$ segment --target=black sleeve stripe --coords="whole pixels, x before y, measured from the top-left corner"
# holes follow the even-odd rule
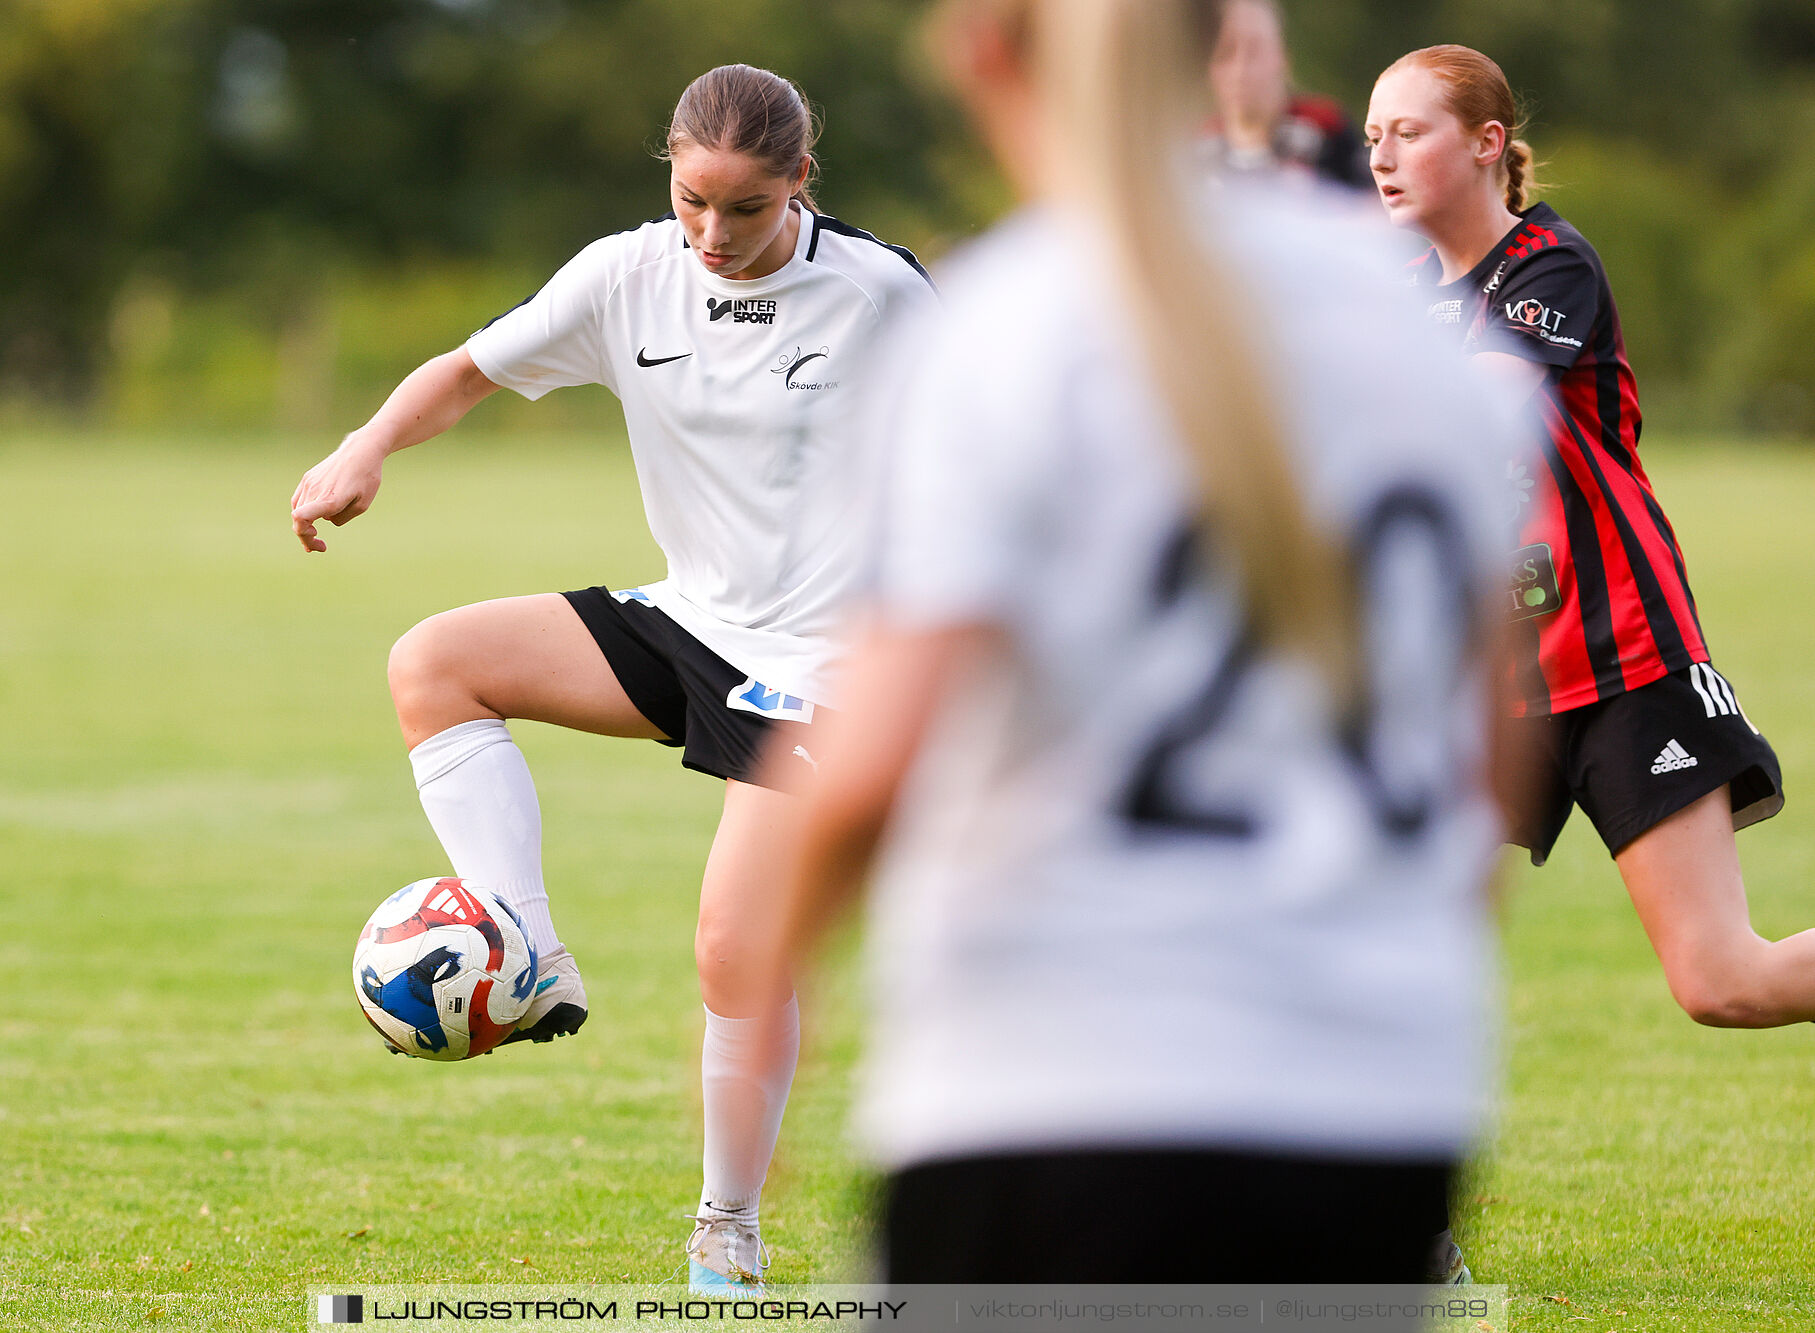
[[[828,230],[837,234],[874,243],[894,253],[908,263],[930,287],[935,285],[930,276],[912,252],[905,247],[884,242],[873,234],[822,214],[815,214],[814,228],[805,258],[807,262],[813,262],[817,252],[821,231]]]
[[[647,219],[643,225],[655,225],[678,220],[675,212],[671,210],[660,216]],[[679,232],[683,249],[688,249],[690,246],[683,229]]]
[[[507,310],[496,315],[490,319],[470,336],[476,336],[510,314],[526,305],[539,294],[540,288]]]

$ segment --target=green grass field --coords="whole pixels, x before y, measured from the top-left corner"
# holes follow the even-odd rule
[[[321,441],[49,438],[0,444],[0,710],[0,908],[0,1327],[306,1328],[308,1283],[647,1281],[676,1267],[697,1185],[697,999],[690,955],[694,898],[719,792],[658,747],[518,726],[545,803],[548,876],[565,938],[585,965],[594,1014],[582,1037],[449,1068],[384,1056],[352,1003],[347,961],[356,928],[385,891],[446,868],[419,812],[382,681],[388,644],[423,614],[484,597],[658,576],[621,445],[465,434],[396,459],[376,510],[306,559],[287,532],[286,499]],[[1514,875],[1508,917],[1507,1098],[1461,1225],[1477,1279],[1511,1285],[1515,1328],[1736,1330],[1805,1328],[1814,1317],[1815,1029],[1731,1034],[1697,1029],[1675,1010],[1603,851],[1575,826],[1550,868]],[[1651,468],[1682,535],[1718,661],[1783,755],[1790,809],[1742,840],[1760,930],[1781,935],[1815,920],[1815,619],[1815,543],[1801,512],[1815,489],[1815,453],[1702,445],[1652,449]],[[858,1044],[852,978],[842,965],[823,983],[764,1216],[783,1282],[860,1276],[867,1181],[842,1140],[846,1074]]]

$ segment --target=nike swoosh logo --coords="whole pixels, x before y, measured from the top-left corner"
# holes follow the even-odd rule
[[[535,988],[535,994],[540,994],[554,984],[558,978],[551,976],[540,981]]]
[[[658,366],[689,357],[693,353],[685,353],[671,356],[652,359],[647,356],[646,348],[641,348],[637,357],[637,364],[644,368]]]

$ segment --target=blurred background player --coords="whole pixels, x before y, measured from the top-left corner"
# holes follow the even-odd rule
[[[1777,758],[1710,661],[1681,551],[1637,454],[1642,418],[1610,286],[1595,248],[1548,205],[1530,203],[1533,167],[1508,81],[1497,63],[1471,48],[1449,45],[1413,51],[1383,72],[1374,89],[1365,126],[1378,193],[1392,221],[1432,242],[1409,270],[1433,322],[1471,354],[1474,366],[1526,403],[1530,440],[1507,466],[1505,507],[1517,544],[1505,599],[1513,649],[1511,751],[1523,771],[1509,837],[1543,865],[1574,806],[1580,804],[1613,857],[1677,1001],[1698,1023],[1763,1028],[1815,1018],[1815,930],[1771,943],[1752,930],[1734,831],[1775,814],[1784,804]],[[1453,1272],[1468,1275],[1445,1235]]]
[[[350,521],[372,504],[387,455],[440,434],[501,385],[535,400],[555,387],[602,382],[621,398],[650,528],[668,561],[668,577],[642,588],[613,592],[603,587],[485,602],[431,617],[394,646],[388,675],[424,808],[458,875],[490,887],[520,912],[544,961],[533,1005],[511,1040],[547,1041],[577,1030],[588,1014],[580,973],[553,928],[541,867],[541,822],[535,786],[505,721],[516,717],[681,747],[683,764],[726,780],[724,809],[702,882],[696,953],[703,1002],[704,1188],[686,1252],[695,1286],[755,1285],[767,1263],[757,1207],[793,1075],[799,1022],[790,988],[760,989],[744,955],[753,919],[772,911],[779,884],[775,851],[796,802],[785,790],[807,771],[833,653],[833,608],[842,601],[851,565],[842,548],[848,487],[837,479],[853,446],[851,414],[863,391],[859,359],[887,311],[931,300],[929,283],[910,254],[813,210],[813,116],[794,84],[741,64],[705,73],[682,94],[667,135],[673,214],[589,245],[533,298],[410,375],[372,419],[306,475],[293,497],[293,525],[306,550],[323,550],[316,523]],[[743,1057],[759,1020],[780,1013],[788,1036],[756,1062]],[[789,765],[757,773],[763,744],[780,733],[795,750]]]
[[[892,344],[900,397],[884,401],[889,460],[867,620],[809,806],[787,922],[768,948],[779,977],[876,865],[869,935],[874,1011],[859,1119],[889,1174],[884,1240],[890,1281],[1419,1281],[1454,1166],[1479,1126],[1487,1098],[1491,955],[1484,885],[1500,829],[1485,789],[1489,608],[1505,559],[1495,540],[1494,425],[1404,296],[1394,264],[1288,201],[1255,197],[1209,207],[1184,173],[1217,6],[1185,0],[978,0],[944,7],[939,42],[962,100],[1027,205],[951,268],[944,315]]]
[[[1215,112],[1204,143],[1216,170],[1236,173],[1281,171],[1356,190],[1371,189],[1366,147],[1359,129],[1335,99],[1293,90],[1281,12],[1273,0],[1227,0],[1208,68]]]

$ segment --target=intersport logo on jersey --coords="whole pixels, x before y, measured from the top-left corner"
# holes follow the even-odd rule
[[[728,316],[737,324],[774,325],[779,303],[773,299],[756,299],[728,298],[721,300],[708,297],[709,322],[717,323]]]

